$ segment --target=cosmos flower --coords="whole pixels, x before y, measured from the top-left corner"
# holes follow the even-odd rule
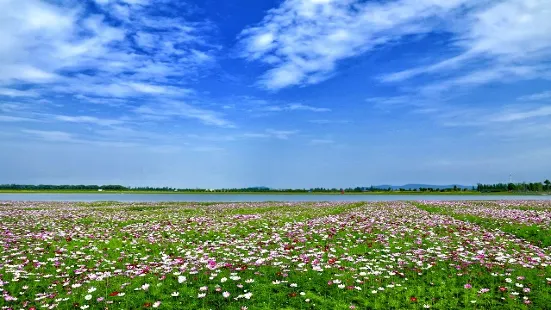
[[[407,202],[367,203],[348,209],[348,203],[326,202],[307,203],[282,203],[282,210],[264,212],[263,207],[275,207],[267,203],[228,203],[205,206],[193,204],[171,206],[171,212],[135,211],[130,208],[146,209],[162,205],[157,203],[121,204],[98,208],[82,207],[72,203],[38,204],[14,203],[5,209],[0,202],[0,240],[3,246],[0,256],[0,294],[4,303],[12,302],[13,309],[29,309],[33,302],[40,304],[39,308],[64,307],[63,301],[95,298],[97,283],[106,283],[107,298],[97,297],[97,301],[110,308],[135,296],[123,294],[128,289],[137,291],[136,296],[149,296],[155,293],[187,297],[187,289],[173,292],[172,282],[185,283],[197,289],[198,298],[204,298],[208,291],[220,293],[211,296],[213,300],[224,297],[230,308],[240,308],[242,300],[256,298],[247,289],[264,285],[266,281],[289,288],[304,288],[304,292],[290,292],[289,297],[303,296],[297,302],[308,296],[306,281],[325,286],[328,298],[332,294],[343,294],[346,303],[363,294],[359,289],[372,293],[369,302],[391,297],[395,290],[407,291],[413,274],[417,278],[427,277],[426,286],[439,286],[428,279],[427,273],[439,272],[440,267],[449,264],[456,270],[448,275],[462,282],[467,290],[473,287],[463,279],[472,279],[477,268],[487,269],[496,285],[476,290],[488,298],[510,298],[518,306],[528,299],[537,308],[543,290],[551,284],[551,278],[534,278],[533,273],[551,266],[550,249],[511,234],[454,218],[455,215],[470,215],[494,221],[518,225],[529,223],[538,227],[550,227],[551,204],[539,202],[425,202],[429,206],[447,209],[448,214],[429,213]],[[273,277],[258,266],[269,266],[275,270]],[[225,298],[224,294],[232,287],[241,290]],[[430,297],[424,296],[409,302],[428,302]],[[257,214],[234,214],[236,209],[250,211]],[[10,292],[17,297],[9,295],[10,287],[22,287],[19,292]],[[204,236],[212,233],[217,238],[205,241]],[[197,301],[211,307],[212,299]],[[20,224],[32,222],[42,228]],[[520,275],[525,268],[535,271]],[[334,213],[336,207],[345,211]]]

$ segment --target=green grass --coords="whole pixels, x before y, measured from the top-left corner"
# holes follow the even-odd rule
[[[34,203],[0,206],[0,241],[4,246],[0,254],[0,287],[3,293],[18,298],[12,301],[0,299],[0,305],[16,309],[46,309],[54,303],[58,309],[118,309],[147,309],[160,300],[160,309],[319,309],[424,309],[424,305],[436,309],[547,309],[551,301],[551,266],[539,265],[531,269],[511,262],[487,265],[469,258],[458,260],[452,257],[460,246],[473,253],[482,247],[490,252],[496,248],[513,256],[528,250],[513,239],[500,236],[485,243],[469,244],[496,230],[495,226],[482,226],[483,230],[468,230],[460,223],[434,225],[432,219],[409,203],[370,203],[326,204],[308,203],[286,204],[275,202],[257,204],[181,203],[139,203],[95,202],[91,203]],[[444,209],[418,205],[421,210],[449,215]],[[204,256],[223,264],[210,271]],[[203,287],[207,287],[205,298],[199,298]],[[251,298],[234,298],[251,292]],[[186,276],[186,281],[178,281],[178,276]],[[225,290],[230,294],[229,298],[222,297]],[[527,306],[523,297],[531,302]],[[480,293],[486,287],[488,292]]]

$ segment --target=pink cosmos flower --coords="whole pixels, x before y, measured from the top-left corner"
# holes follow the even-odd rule
[[[211,259],[209,259],[207,264],[207,268],[212,270],[215,269],[216,269],[216,265],[217,265],[215,260]]]

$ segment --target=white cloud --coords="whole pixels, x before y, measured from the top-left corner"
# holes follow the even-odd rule
[[[83,84],[77,84],[63,85],[51,87],[52,90],[61,93],[73,94],[78,98],[86,98],[86,94],[97,97],[107,97],[112,99],[134,97],[141,97],[146,96],[149,98],[181,97],[186,96],[192,93],[190,89],[168,85],[158,84],[153,84],[142,82],[125,82],[114,78],[110,83],[103,83],[94,77],[86,76],[80,76],[80,80]]]
[[[52,130],[45,130],[23,129],[21,132],[30,136],[33,138],[41,140],[50,143],[72,144],[91,145],[101,147],[144,147],[144,146],[134,142],[124,142],[112,140],[86,139],[69,132]]]
[[[401,81],[425,73],[435,73],[440,71],[453,70],[463,67],[470,63],[484,66],[488,64],[498,66],[528,66],[537,64],[551,56],[551,18],[551,2],[547,0],[504,0],[491,2],[490,4],[470,12],[465,16],[454,21],[454,25],[449,30],[453,36],[452,42],[462,50],[460,54],[431,65],[419,67],[389,74],[382,77],[382,81],[391,82]]]
[[[33,135],[34,135],[44,140],[49,141],[62,142],[66,142],[73,141],[74,137],[71,133],[59,131],[36,130],[34,130],[26,129],[21,131],[25,132],[23,133],[27,133]]]
[[[548,120],[551,115],[551,107],[543,104],[514,103],[509,105],[496,107],[496,105],[471,107],[468,108],[460,106],[447,105],[446,107],[436,107],[431,111],[426,113],[426,116],[431,117],[440,125],[447,127],[462,127],[470,130],[474,130],[476,135],[483,136],[492,136],[507,139],[521,139],[526,140],[551,139],[551,125]]]
[[[19,111],[23,109],[21,106],[21,105],[15,103],[9,102],[0,102],[0,111],[4,112],[8,112]]]
[[[36,120],[28,118],[15,116],[6,115],[0,115],[0,122],[32,122]]]
[[[503,65],[490,66],[486,68],[471,71],[458,76],[422,86],[418,88],[419,94],[430,97],[441,93],[457,86],[462,87],[470,87],[495,82],[503,83],[536,78],[545,75],[546,67],[537,66]]]
[[[339,61],[359,55],[378,46],[389,43],[410,34],[428,33],[433,30],[432,25],[476,2],[468,0],[437,1],[433,0],[402,0],[381,2],[345,0],[322,1],[316,0],[285,0],[279,7],[269,11],[260,24],[246,29],[240,34],[241,56],[252,61],[259,60],[271,67],[261,78],[260,83],[263,87],[270,89],[278,89],[294,85],[314,84],[324,80],[331,76]]]
[[[538,93],[537,93],[530,95],[519,97],[518,100],[525,101],[535,101],[540,100],[551,99],[551,91],[546,91]]]
[[[419,105],[419,99],[415,99],[410,96],[406,96],[402,95],[402,96],[379,97],[375,97],[367,98],[366,102],[373,104],[377,108],[385,110],[385,109],[402,107],[404,106]]]
[[[0,81],[4,80],[16,82],[45,83],[51,82],[59,78],[56,74],[42,70],[30,65],[22,64],[4,64],[0,66],[1,70],[0,77]]]
[[[292,111],[300,111],[321,112],[329,112],[332,110],[328,108],[322,108],[301,104],[287,104],[289,105],[274,106],[276,105],[268,106],[264,106],[259,109],[259,110],[271,112]]]
[[[103,126],[111,126],[120,125],[124,123],[123,121],[119,120],[107,119],[103,119],[91,116],[75,116],[59,115],[54,116],[55,120],[56,120],[73,123],[86,123],[98,125]]]
[[[530,118],[545,117],[551,116],[551,106],[542,106],[537,108],[527,110],[526,108],[522,109],[509,110],[501,113],[489,119],[490,121],[499,122],[508,122],[525,120]]]
[[[5,88],[0,88],[0,96],[17,97],[36,97],[37,95],[36,91],[30,90],[26,90],[24,91],[15,89]]]
[[[213,61],[215,49],[207,44],[203,34],[213,28],[206,22],[188,22],[175,11],[168,11],[161,17],[151,15],[164,6],[165,2],[133,1],[126,0],[98,1],[98,10],[90,11],[85,2],[74,1],[49,2],[34,0],[23,1],[3,0],[0,18],[0,86],[17,88],[22,83],[33,86],[46,83],[54,85],[39,88],[36,92],[43,95],[52,93],[89,94],[107,97],[151,96],[162,97],[190,92],[187,88],[182,86],[187,77],[199,74]],[[23,94],[12,90],[12,96]],[[121,7],[127,12],[120,16]]]
[[[296,130],[281,130],[267,129],[266,132],[274,137],[279,139],[286,140],[291,136],[296,134],[299,132]]]
[[[332,109],[326,108],[322,108],[314,107],[306,105],[300,104],[292,104],[287,107],[291,110],[302,110],[316,112],[330,112],[331,110]]]
[[[211,125],[220,127],[231,128],[236,127],[233,123],[223,118],[221,114],[214,111],[200,108],[182,102],[174,101],[165,101],[167,102],[139,106],[133,111],[143,117],[153,117],[159,119],[184,118],[195,119],[207,125]]]

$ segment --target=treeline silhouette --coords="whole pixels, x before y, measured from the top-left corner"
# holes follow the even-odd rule
[[[147,191],[152,192],[156,191],[163,192],[169,191],[188,192],[293,192],[297,193],[320,192],[379,192],[402,191],[436,192],[463,191],[467,191],[467,188],[461,189],[456,186],[452,188],[420,188],[416,189],[394,188],[369,187],[339,188],[325,188],[319,187],[307,189],[298,189],[294,188],[284,189],[274,189],[266,187],[229,188],[217,189],[191,188],[157,187],[128,187],[120,185],[32,185],[10,184],[0,184],[0,190],[10,190],[33,191],[47,190],[62,191],[87,191],[85,190],[96,191],[100,190],[109,191]]]
[[[44,185],[0,184],[0,190],[23,191],[106,191],[130,191],[165,192],[169,191],[186,192],[216,192],[220,193],[229,192],[235,193],[244,192],[256,192],[263,193],[276,192],[305,193],[312,192],[316,193],[331,192],[389,192],[393,191],[406,192],[464,192],[468,191],[489,192],[540,192],[551,191],[551,183],[548,179],[543,182],[525,183],[508,183],[486,184],[478,184],[476,188],[462,188],[455,186],[447,188],[427,188],[423,187],[411,189],[412,188],[397,188],[385,187],[385,188],[370,186],[371,187],[327,188],[319,187],[307,189],[274,189],[266,187],[231,188],[219,189],[189,188],[161,187],[130,187],[119,185]]]
[[[542,192],[551,191],[551,183],[548,179],[542,182],[524,183],[508,183],[486,184],[477,184],[477,191],[484,192]]]

